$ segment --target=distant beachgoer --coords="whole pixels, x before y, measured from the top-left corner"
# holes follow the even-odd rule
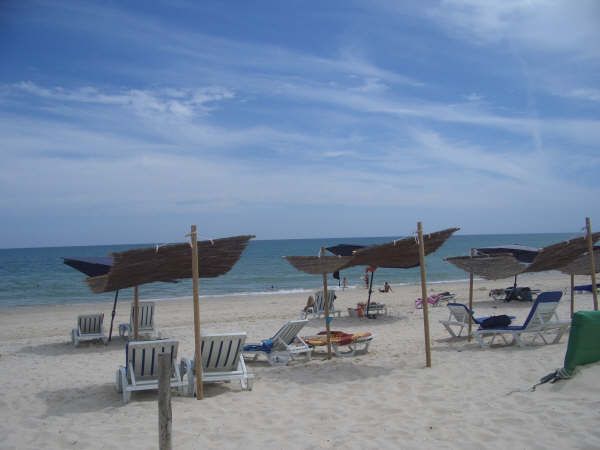
[[[345,276],[343,279],[343,289],[344,291],[347,286],[347,280]]]
[[[368,275],[364,275],[364,276],[360,278],[363,279],[365,282],[365,288],[369,289],[369,282]]]
[[[315,305],[315,301],[313,296],[311,295],[310,295],[307,300],[306,306],[304,308],[304,312],[306,312],[310,309],[313,309]]]
[[[391,287],[387,281],[386,281],[383,289],[379,289],[379,293],[380,292],[384,293],[393,292],[391,288]]]

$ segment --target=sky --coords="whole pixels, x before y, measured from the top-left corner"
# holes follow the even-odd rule
[[[395,0],[345,1],[62,1],[4,0],[0,10],[0,248],[184,241],[192,223],[197,225],[200,239],[253,233],[260,239],[409,235],[421,220],[426,232],[459,226],[463,234],[559,232],[579,232],[588,216],[600,228],[600,45],[600,1],[506,0],[501,2],[472,0],[401,2]]]

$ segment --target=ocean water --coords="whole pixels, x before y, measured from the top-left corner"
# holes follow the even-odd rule
[[[156,244],[62,247],[13,249],[0,249],[0,307],[111,301],[114,297],[113,293],[93,294],[83,281],[85,275],[63,263],[63,257],[99,257],[134,248],[150,247]],[[370,245],[385,243],[402,237],[397,237],[300,239],[282,240],[252,240],[240,259],[230,272],[218,278],[199,280],[200,295],[251,295],[289,292],[310,292],[323,285],[321,277],[308,275],[294,269],[282,256],[287,255],[318,255],[321,246],[331,246],[343,243],[347,244]],[[515,243],[537,247],[542,247],[574,237],[574,233],[547,234],[454,235],[435,253],[426,257],[427,282],[437,282],[469,279],[467,274],[442,259],[451,256],[468,255],[471,248]],[[182,280],[177,283],[154,283],[140,286],[140,297],[145,300],[192,297],[192,280]],[[393,285],[421,282],[419,268],[407,269],[380,269],[375,272],[374,285],[381,286],[386,280]],[[364,273],[364,268],[356,267],[342,271],[341,278],[346,277],[349,287],[363,286],[360,278]],[[119,292],[120,299],[133,298],[133,289],[126,289]],[[329,284],[336,287],[339,282],[329,275]]]

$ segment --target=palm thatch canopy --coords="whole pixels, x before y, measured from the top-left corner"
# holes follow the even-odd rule
[[[550,270],[559,270],[566,266],[588,251],[588,246],[587,237],[580,237],[548,246],[541,249],[531,265],[522,272],[538,272]],[[596,242],[600,237],[600,232],[592,233],[592,242]]]
[[[591,271],[590,256],[589,252],[586,253],[577,258],[570,263],[566,266],[560,269],[560,271],[566,274],[579,275],[592,275]],[[600,273],[600,248],[594,248],[594,259],[595,273]]]
[[[85,280],[92,291],[96,293],[108,292],[158,281],[165,281],[188,278],[192,278],[192,249],[190,243],[183,243],[149,248],[137,249],[111,254],[114,259],[114,263],[108,274],[89,278]],[[227,273],[239,259],[249,240],[256,236],[246,235],[198,242],[199,278],[213,278]]]
[[[419,245],[416,238],[412,237],[402,239],[379,245],[367,247],[357,250],[351,260],[346,267],[364,265],[388,268],[409,268],[418,266],[420,262],[419,257]],[[451,235],[460,228],[450,228],[445,230],[423,235],[425,255],[432,253],[439,249]]]
[[[501,279],[517,275],[523,271],[526,266],[519,263],[517,259],[511,254],[500,254],[492,256],[482,255],[472,256],[474,257],[466,256],[449,257],[444,260],[467,272],[471,273],[489,280]]]
[[[347,257],[339,256],[283,256],[290,264],[298,270],[313,275],[320,275],[328,273],[333,273],[337,271],[348,264],[352,257],[346,256]]]

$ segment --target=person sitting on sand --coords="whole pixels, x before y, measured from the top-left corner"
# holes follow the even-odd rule
[[[387,281],[386,281],[383,289],[379,289],[379,292],[385,293],[392,292],[392,291],[391,287]]]
[[[313,296],[311,295],[310,295],[307,300],[306,306],[303,308],[304,312],[306,312],[310,309],[313,309],[315,305],[315,301]]]

